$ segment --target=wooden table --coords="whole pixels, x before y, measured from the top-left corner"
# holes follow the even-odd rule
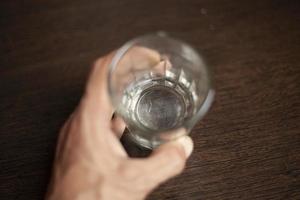
[[[98,0],[86,1],[82,0],[20,1],[3,0],[0,4],[0,158],[0,199],[42,199],[48,182],[58,131],[60,127],[79,101],[91,65],[96,58],[118,47],[126,41],[138,35],[159,30],[164,30],[192,44],[206,56],[207,61],[214,69],[215,86],[217,93],[213,106],[209,113],[194,129],[191,135],[195,142],[195,150],[183,174],[159,187],[149,196],[149,200],[167,199],[171,200],[262,199],[300,199],[300,52],[300,2],[296,0],[271,0],[239,1],[212,0],[176,1],[144,1],[134,0],[118,1]]]

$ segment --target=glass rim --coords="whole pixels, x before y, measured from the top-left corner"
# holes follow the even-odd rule
[[[185,127],[187,130],[187,135],[195,124],[203,118],[208,111],[212,104],[215,96],[215,90],[213,89],[212,74],[211,68],[207,65],[203,58],[196,50],[196,49],[189,44],[179,39],[171,37],[165,32],[159,31],[159,32],[142,35],[134,38],[128,41],[119,48],[116,52],[108,66],[108,71],[107,86],[109,97],[113,106],[117,111],[119,104],[116,100],[111,82],[113,73],[118,65],[119,62],[126,53],[142,39],[148,37],[159,37],[163,38],[165,37],[176,41],[183,44],[185,46],[195,54],[200,59],[200,63],[202,63],[205,70],[207,74],[207,87],[208,89],[204,99],[200,107],[193,117],[188,121]]]

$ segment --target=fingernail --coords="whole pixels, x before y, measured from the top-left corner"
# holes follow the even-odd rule
[[[191,154],[193,150],[193,143],[192,139],[188,136],[182,136],[184,137],[180,137],[177,141],[178,142],[183,146],[185,153],[187,159]]]

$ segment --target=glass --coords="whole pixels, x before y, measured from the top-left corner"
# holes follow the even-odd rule
[[[188,134],[196,123],[203,117],[208,110],[214,98],[214,91],[211,85],[211,81],[208,68],[203,61],[199,54],[189,45],[179,40],[167,36],[164,34],[160,33],[156,34],[143,36],[136,38],[128,42],[117,51],[111,62],[108,76],[108,87],[112,102],[117,112],[124,120],[130,133],[130,137],[137,143],[142,146],[149,148],[154,148],[165,142],[176,138],[182,136],[172,130],[183,128],[187,129],[185,134]]]

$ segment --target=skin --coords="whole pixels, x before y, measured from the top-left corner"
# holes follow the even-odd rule
[[[187,159],[190,155],[193,148],[193,144],[191,138],[187,136],[183,136],[176,140],[162,145],[158,148],[147,158],[129,158],[119,141],[125,127],[123,120],[119,117],[112,118],[114,110],[107,91],[107,74],[108,66],[114,54],[114,52],[97,60],[92,69],[86,88],[85,92],[79,104],[73,113],[65,123],[61,130],[59,135],[56,153],[51,180],[46,197],[49,200],[100,200],[139,200],[143,199],[156,187],[163,182],[181,173],[184,168]],[[176,134],[184,134],[184,129],[178,129]],[[139,54],[141,50],[136,49]]]

